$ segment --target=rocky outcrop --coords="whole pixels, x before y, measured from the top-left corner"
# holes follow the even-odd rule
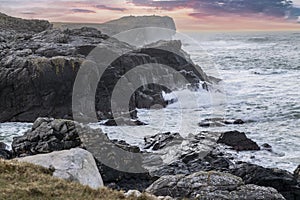
[[[200,80],[209,82],[210,80],[199,66],[195,65],[186,53],[182,50],[180,41],[162,41],[146,48],[139,49],[111,38],[92,28],[83,28],[71,30],[63,30],[49,29],[39,33],[17,33],[12,30],[0,30],[0,112],[0,122],[13,121],[32,122],[39,117],[48,117],[72,119],[74,115],[79,115],[90,122],[90,115],[85,113],[81,116],[81,110],[72,110],[72,95],[74,83],[80,68],[92,69],[84,64],[94,62],[100,67],[88,75],[89,80],[99,81],[96,89],[85,82],[81,85],[86,87],[86,92],[96,90],[93,107],[99,120],[113,118],[111,106],[111,97],[117,83],[126,73],[138,66],[150,64],[166,65],[178,72],[192,85],[197,86]],[[150,108],[155,105],[160,105],[164,108],[168,103],[163,99],[162,91],[168,91],[177,89],[178,79],[170,74],[170,70],[166,69],[162,71],[151,65],[146,67],[147,73],[139,73],[133,74],[133,78],[128,79],[130,91],[132,95],[125,109],[121,106],[117,109],[118,113],[113,116],[122,117],[118,114],[129,112],[132,118],[136,117],[135,108]],[[100,81],[94,76],[98,75],[106,62],[96,59],[102,55],[101,51],[118,58],[110,64],[101,77]],[[86,104],[86,94],[80,94],[73,102],[85,108]],[[148,83],[144,80],[155,81],[160,76],[171,88],[158,84]],[[100,48],[98,56],[86,56],[97,47]],[[132,86],[136,81],[143,84],[137,89]]]
[[[73,148],[75,149],[54,152],[47,154],[43,154],[25,157],[16,159],[20,162],[25,162],[30,163],[48,168],[54,169],[53,176],[56,177],[61,178],[66,180],[78,182],[84,185],[90,186],[91,188],[96,189],[104,186],[101,176],[98,170],[94,159],[91,153],[87,151],[80,148]]]
[[[145,149],[158,150],[163,148],[167,146],[167,145],[170,146],[177,144],[181,144],[183,140],[179,133],[172,133],[168,132],[168,133],[159,134],[152,136],[148,136],[144,138],[145,144]]]
[[[283,196],[274,189],[269,187],[261,187],[253,185],[244,185],[242,179],[233,175],[227,173],[223,173],[212,171],[208,172],[199,172],[188,175],[176,175],[164,176],[159,179],[146,189],[146,191],[155,195],[170,196],[176,198],[202,199],[205,200],[214,199],[223,200],[234,199],[238,200],[269,199],[284,200]]]
[[[225,144],[232,147],[235,150],[239,151],[254,150],[260,150],[260,148],[257,143],[248,138],[247,138],[246,134],[241,132],[235,131],[231,131],[223,133],[217,142],[218,143],[220,143]]]
[[[297,179],[290,173],[284,170],[267,168],[262,167],[257,165],[246,163],[241,163],[234,168],[230,170],[230,173],[240,177],[244,180],[246,184],[253,184],[261,186],[272,187],[282,194],[286,199],[290,200],[299,199],[300,197],[300,188],[298,184]]]
[[[6,15],[2,13],[0,13],[0,27],[1,31],[6,30],[11,30],[19,32],[32,33],[32,32],[35,33],[41,32],[52,27],[52,26],[48,21],[42,20],[28,20],[12,17]]]
[[[136,189],[142,190],[150,185],[156,179],[150,176],[142,166],[142,156],[132,156],[137,153],[141,153],[139,147],[132,146],[123,141],[111,140],[99,129],[93,129],[73,121],[60,119],[42,118],[38,118],[33,125],[32,129],[27,132],[22,136],[14,138],[12,147],[14,153],[17,157],[34,155],[45,154],[57,151],[67,150],[72,148],[79,147],[85,149],[91,153],[95,159],[99,171],[106,186],[116,189],[123,189],[123,190]],[[145,173],[134,173],[132,169],[131,172],[126,172],[126,169],[130,171],[129,167]],[[124,167],[122,172],[120,167]]]
[[[58,151],[65,150],[77,147],[81,145],[81,141],[77,130],[75,122],[66,120],[62,120],[45,118],[38,118],[34,123],[32,129],[26,132],[23,136],[15,137],[12,144],[12,148],[15,155],[19,157],[53,152],[54,151]]]
[[[228,158],[224,157],[218,151],[214,151],[215,146],[218,139],[221,133],[209,132],[203,132],[196,135],[190,135],[186,138],[183,139],[179,134],[174,133],[170,133],[158,134],[151,137],[146,137],[145,139],[147,143],[145,145],[146,148],[152,148],[152,150],[155,150],[149,157],[145,156],[146,163],[144,166],[148,169],[150,174],[155,177],[160,177],[165,175],[184,174],[191,174],[200,171],[206,171],[215,170],[222,171],[227,169],[233,164]]]

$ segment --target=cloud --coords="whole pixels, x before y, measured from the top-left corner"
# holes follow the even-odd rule
[[[114,7],[103,5],[96,5],[95,7],[99,9],[105,10],[118,11],[122,12],[128,10],[125,8],[118,7]]]
[[[203,17],[203,14],[219,16],[220,15],[232,14],[241,15],[253,15],[253,14],[270,16],[275,17],[284,17],[289,10],[291,9],[292,5],[289,0],[240,0],[168,0],[170,1],[165,0],[161,1],[157,0],[131,0],[130,2],[138,6],[149,6],[167,10],[173,10],[178,9],[183,7],[190,8],[194,10],[194,14],[190,14],[191,16],[198,17]],[[200,12],[202,14],[196,14]]]
[[[92,10],[84,9],[75,8],[70,10],[73,12],[78,13],[96,13],[96,12]]]

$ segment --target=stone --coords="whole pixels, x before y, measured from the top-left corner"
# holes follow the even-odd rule
[[[16,156],[23,156],[34,155],[42,153],[49,153],[55,151],[65,150],[81,146],[81,141],[78,133],[75,126],[80,126],[74,122],[69,120],[65,120],[46,118],[38,118],[34,123],[31,130],[27,131],[23,136],[15,137],[12,143],[12,150]]]
[[[198,172],[188,175],[174,175],[164,176],[159,179],[146,189],[146,191],[155,195],[170,196],[174,198],[202,199],[206,200],[213,199],[218,199],[223,200],[228,199],[237,199],[235,200],[243,199],[247,200],[258,199],[275,199],[282,200],[284,199],[282,195],[278,193],[275,189],[256,186],[254,185],[245,185],[241,178],[227,173],[223,173],[214,171],[208,172]]]
[[[270,168],[266,168],[253,164],[245,163],[241,163],[234,168],[228,171],[231,173],[242,178],[246,184],[254,184],[259,186],[272,187],[282,194],[287,200],[292,200],[300,198],[300,189],[298,185],[297,179],[290,172],[283,170],[274,168],[274,169]]]
[[[227,145],[233,147],[234,150],[241,151],[256,150],[260,150],[260,148],[257,144],[257,143],[247,138],[246,134],[241,132],[235,131],[230,131],[228,132],[224,132],[221,136],[217,142],[218,143],[226,144]]]
[[[168,145],[173,145],[177,143],[178,144],[182,143],[183,139],[180,135],[179,133],[173,133],[167,132],[169,133],[164,133],[153,135],[155,136],[150,136],[144,137],[145,145],[145,149],[158,150],[163,148],[167,146]]]
[[[30,163],[48,168],[54,168],[53,176],[64,179],[69,181],[73,181],[78,182],[83,185],[86,185],[94,189],[97,189],[104,186],[100,173],[99,173],[94,159],[91,153],[87,152],[87,151],[80,148],[76,148],[67,150],[49,153],[50,154],[43,154],[25,157],[16,159],[20,162],[25,162]]]
[[[210,119],[205,119],[203,120],[199,123],[197,124],[201,127],[221,127],[227,125],[241,125],[245,123],[245,121],[241,119],[232,119],[216,118],[208,118]]]

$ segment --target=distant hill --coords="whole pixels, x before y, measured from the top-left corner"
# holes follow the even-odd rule
[[[114,20],[104,23],[100,24],[74,23],[62,23],[64,22],[53,23],[54,27],[62,29],[70,29],[81,28],[85,26],[96,28],[105,34],[112,36],[125,31],[138,28],[150,27],[154,27],[170,29],[175,31],[176,30],[176,26],[174,21],[171,17],[163,16],[165,17],[157,16],[127,16],[119,19]]]

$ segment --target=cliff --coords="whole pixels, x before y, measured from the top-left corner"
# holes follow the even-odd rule
[[[40,116],[73,119],[72,103],[77,103],[83,108],[86,104],[85,94],[78,95],[75,101],[72,97],[74,84],[79,70],[86,61],[96,62],[100,66],[104,65],[105,60],[96,60],[103,57],[100,51],[94,60],[87,57],[97,46],[117,59],[111,63],[102,76],[96,89],[95,104],[98,119],[104,119],[113,118],[111,107],[111,97],[118,82],[126,73],[138,66],[149,64],[159,64],[168,66],[182,75],[192,85],[196,86],[201,81],[210,81],[204,72],[190,60],[188,55],[182,50],[180,41],[162,41],[154,45],[139,49],[110,37],[93,28],[85,28],[69,30],[48,29],[40,33],[26,32],[16,32],[21,27],[10,26],[10,30],[0,30],[0,122],[12,121],[31,122]],[[174,84],[167,88],[163,85],[146,83],[139,88],[131,88],[133,93],[125,109],[120,107],[120,113],[129,112],[132,118],[136,117],[135,108],[148,108],[158,104],[164,107],[169,103],[163,99],[162,91],[169,91],[177,88]],[[171,76],[169,70],[160,71],[149,67],[150,73],[141,74],[137,73],[129,80],[128,87],[132,86],[135,81],[141,82],[150,77],[150,82],[160,77],[164,78],[165,83],[177,83],[176,77]],[[86,80],[93,80],[95,74],[104,69],[98,68],[96,73],[89,74]],[[92,86],[87,83],[82,83],[88,89],[92,90]],[[41,30],[39,24],[31,30]],[[80,109],[74,111],[80,114]],[[90,118],[85,115],[81,117]]]
[[[51,27],[53,26],[50,23],[50,22],[43,20],[29,20],[17,18],[5,15],[6,14],[0,13],[0,29],[3,30],[12,30],[20,32],[34,32],[36,33],[41,32]]]

